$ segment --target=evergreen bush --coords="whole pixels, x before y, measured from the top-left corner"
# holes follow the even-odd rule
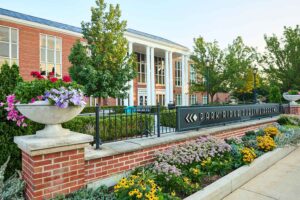
[[[1,152],[0,157],[0,163],[4,163],[6,160],[8,155],[10,155],[11,159],[8,165],[7,169],[5,173],[5,179],[13,175],[16,169],[21,169],[21,152],[15,143],[13,142],[14,136],[26,135],[35,133],[38,130],[42,128],[42,126],[38,124],[32,122],[28,120],[25,120],[29,127],[18,127],[15,122],[7,121],[6,116],[7,118],[7,113],[4,107],[0,107],[0,148]],[[17,85],[18,84],[23,82],[23,80],[19,74],[19,67],[14,63],[11,67],[6,63],[1,66],[0,75],[0,102],[6,102],[6,97],[14,92]]]
[[[272,103],[282,103],[282,96],[280,90],[277,86],[274,86],[270,88],[269,95],[269,102]]]

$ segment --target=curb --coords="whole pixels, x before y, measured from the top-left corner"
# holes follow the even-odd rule
[[[241,167],[221,178],[215,182],[195,193],[184,199],[185,200],[219,200],[225,197],[256,176],[266,170],[274,164],[285,157],[290,153],[296,149],[296,147],[286,147],[282,148],[279,148],[267,153],[256,159],[250,165]]]

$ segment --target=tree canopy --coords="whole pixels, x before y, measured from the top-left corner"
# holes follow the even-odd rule
[[[282,91],[286,91],[290,89],[300,89],[300,80],[299,76],[300,72],[300,29],[298,25],[294,28],[290,27],[284,27],[283,35],[280,39],[275,35],[269,36],[265,35],[266,48],[266,52],[264,56],[265,70],[268,76],[269,81],[273,85],[277,85]]]
[[[253,83],[254,79],[253,74],[253,69],[258,61],[258,55],[255,49],[244,44],[242,39],[239,35],[232,43],[228,45],[227,49],[225,50],[224,63],[224,73],[226,84],[230,91],[234,92],[243,93],[248,93],[252,92],[253,88]]]
[[[136,71],[135,58],[133,54],[131,55],[128,54],[128,42],[124,36],[124,32],[126,31],[127,22],[121,19],[121,11],[119,5],[114,6],[110,4],[108,9],[107,4],[102,0],[96,0],[97,7],[91,8],[92,15],[90,22],[82,22],[82,28],[83,38],[85,39],[86,45],[78,41],[73,47],[69,59],[72,64],[70,70],[70,74],[73,79],[84,86],[86,94],[90,96],[105,98],[109,97],[120,98],[127,96],[127,92],[130,86],[126,83],[136,77]],[[90,55],[86,55],[88,51]]]
[[[207,83],[206,79],[208,79],[208,83],[210,99],[212,99],[216,93],[221,91],[225,91],[224,83],[224,79],[223,72],[224,70],[222,65],[223,53],[216,41],[210,42],[206,42],[202,36],[198,38],[194,39],[194,52],[191,58],[193,62],[193,67],[196,73],[196,74],[200,75],[205,78],[205,82],[201,80],[190,84],[190,88],[191,92],[202,92],[207,91]]]

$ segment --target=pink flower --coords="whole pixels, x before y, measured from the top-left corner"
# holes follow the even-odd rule
[[[3,107],[4,105],[4,103],[2,102],[0,102],[0,107]]]
[[[37,96],[38,101],[39,100],[42,100],[43,98],[43,96]]]
[[[30,103],[34,103],[35,102],[35,98],[32,98],[30,102]]]
[[[6,106],[5,110],[8,111],[7,116],[7,120],[16,122],[17,126],[22,126],[24,127],[28,125],[24,123],[25,117],[18,112],[15,108],[15,103],[17,102],[15,98],[15,95],[10,95],[6,97],[7,104],[7,108]]]

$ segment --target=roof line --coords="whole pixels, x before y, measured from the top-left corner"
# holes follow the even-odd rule
[[[79,27],[74,26],[54,21],[42,18],[29,15],[14,11],[9,10],[2,8],[0,8],[0,15],[3,15],[19,19],[37,23],[57,28],[77,33],[82,33],[82,29]],[[126,32],[149,38],[159,41],[164,42],[185,48],[188,50],[188,48],[187,47],[172,41],[159,36],[154,35],[140,31],[134,29],[128,28]]]

